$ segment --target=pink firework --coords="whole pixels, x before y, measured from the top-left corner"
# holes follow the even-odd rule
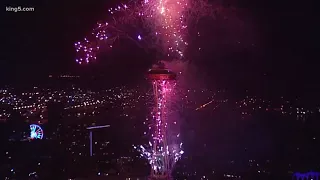
[[[168,54],[169,57],[171,53],[172,54],[177,54],[179,58],[183,57],[183,52],[188,44],[185,40],[185,37],[187,29],[187,25],[185,20],[185,16],[186,16],[185,12],[189,9],[188,0],[150,0],[145,3],[144,7],[146,14],[146,18],[148,22],[153,24],[149,27],[153,27],[153,32],[155,36],[159,36],[161,43],[162,48],[164,48]]]
[[[147,50],[150,48],[155,49],[163,55],[179,59],[183,58],[186,49],[188,44],[186,40],[188,33],[188,25],[193,26],[202,16],[212,16],[213,8],[204,0],[143,0],[140,2],[135,2],[127,4],[122,4],[108,10],[110,16],[110,20],[105,22],[99,22],[89,35],[81,41],[75,43],[77,54],[76,62],[80,64],[88,63],[97,59],[98,53],[113,47],[114,42],[121,38],[132,40],[139,46]],[[130,32],[133,28],[137,32]]]

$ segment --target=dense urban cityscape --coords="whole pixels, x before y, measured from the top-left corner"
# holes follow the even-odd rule
[[[75,83],[63,88],[32,87],[28,90],[21,91],[11,87],[1,88],[1,126],[3,134],[2,138],[1,175],[3,179],[47,179],[51,177],[71,179],[90,177],[105,177],[125,179],[142,178],[147,176],[149,167],[147,161],[133,148],[133,144],[146,144],[147,127],[148,121],[145,117],[147,113],[152,94],[148,90],[148,84],[130,88],[125,86],[98,90],[80,89]],[[280,175],[284,178],[291,177],[293,173],[302,169],[306,171],[318,170],[320,166],[317,154],[319,150],[319,135],[317,118],[320,114],[320,107],[305,107],[297,101],[290,101],[282,97],[275,101],[247,95],[241,99],[228,98],[228,93],[224,90],[213,91],[208,89],[189,89],[179,95],[183,98],[183,104],[177,104],[175,110],[182,113],[181,134],[184,144],[185,153],[176,165],[173,173],[176,179],[246,179],[250,178],[267,179]],[[31,138],[29,125],[39,125],[43,132],[43,138]],[[104,128],[91,129],[89,128],[110,125]],[[272,127],[272,132],[264,128]],[[302,164],[305,160],[309,164]]]

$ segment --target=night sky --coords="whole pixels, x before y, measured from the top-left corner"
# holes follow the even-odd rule
[[[199,54],[192,55],[192,62],[202,74],[201,78],[205,78],[208,86],[226,88],[234,90],[247,88],[256,92],[310,96],[316,94],[320,88],[318,81],[319,73],[317,63],[316,40],[316,18],[313,12],[315,6],[308,1],[287,1],[265,0],[261,1],[247,0],[231,1],[225,1],[225,6],[232,5],[244,13],[238,17],[244,21],[244,28],[238,28],[238,24],[233,24],[232,16],[229,25],[216,21],[206,22],[198,29],[205,34],[201,39],[192,38],[193,44],[201,46],[204,50]],[[117,1],[103,0],[88,1],[80,0],[57,1],[49,0],[26,0],[22,1],[14,0],[7,0],[3,5],[4,22],[1,26],[1,33],[4,39],[2,44],[1,71],[1,81],[6,83],[10,82],[33,81],[40,77],[44,77],[49,74],[68,73],[74,73],[90,75],[96,75],[96,72],[116,75],[123,80],[134,77],[139,77],[152,63],[153,56],[144,52],[129,44],[120,47],[111,55],[104,55],[97,64],[85,67],[77,65],[74,61],[75,54],[74,42],[86,36],[97,21],[105,18],[107,9]],[[35,7],[35,12],[5,12],[5,6],[16,6]],[[231,41],[240,41],[242,45],[230,45]],[[243,30],[246,31],[237,37],[237,33]],[[254,46],[247,46],[247,44],[254,44]]]

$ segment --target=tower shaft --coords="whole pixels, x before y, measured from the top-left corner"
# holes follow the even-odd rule
[[[154,105],[152,113],[152,117],[154,127],[152,149],[150,164],[151,164],[151,172],[150,179],[156,179],[169,180],[171,175],[171,171],[173,162],[170,158],[172,155],[171,149],[169,149],[168,141],[170,137],[168,137],[168,110],[170,102],[169,98],[171,97],[173,88],[174,86],[172,82],[176,79],[176,74],[168,70],[161,68],[151,69],[148,73],[148,79],[151,80],[152,84],[155,105]]]
[[[153,160],[151,166],[151,177],[158,179],[166,179],[170,176],[171,170],[170,166],[167,139],[167,120],[166,113],[168,90],[169,82],[162,80],[156,80],[152,82],[153,84],[153,89],[155,102],[155,106],[153,112],[153,120],[156,122],[155,127],[153,147],[153,151],[152,158]]]

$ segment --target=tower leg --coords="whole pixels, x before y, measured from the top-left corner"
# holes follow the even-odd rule
[[[90,131],[90,136],[89,134],[90,142],[90,156],[94,155],[93,154],[92,145],[92,131]]]

